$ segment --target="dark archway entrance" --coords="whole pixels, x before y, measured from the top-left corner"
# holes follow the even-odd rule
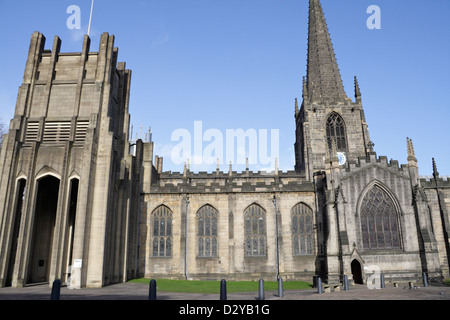
[[[67,238],[65,242],[66,243],[65,254],[66,263],[66,267],[65,271],[66,273],[64,281],[68,281],[71,274],[71,268],[73,256],[74,237],[75,233],[76,211],[78,198],[79,182],[78,178],[73,178],[75,179],[70,180],[70,188],[68,210],[68,219],[66,229],[66,234]]]
[[[52,176],[48,176],[38,181],[37,186],[36,201],[34,217],[34,223],[29,264],[28,265],[28,270],[27,283],[49,282],[49,277],[50,265],[52,253],[52,246],[58,199],[60,180]]]
[[[362,272],[361,265],[358,260],[357,261],[356,259],[351,262],[351,270],[353,277],[354,283],[357,284],[363,284]]]
[[[20,179],[17,184],[17,190],[15,204],[15,212],[13,226],[11,243],[7,274],[5,286],[11,286],[16,257],[18,241],[20,225],[22,217],[24,197],[25,197],[26,179]]]

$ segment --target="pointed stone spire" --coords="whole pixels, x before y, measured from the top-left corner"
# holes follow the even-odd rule
[[[337,144],[335,139],[332,139],[332,146],[330,152],[330,157],[331,161],[337,161],[335,160],[339,161],[339,159],[337,157]]]
[[[336,141],[335,139],[332,139],[331,150],[332,156],[336,154],[337,154]]]
[[[407,143],[408,159],[407,157],[408,162],[413,161],[413,162],[417,162],[417,158],[416,160],[414,149],[412,140],[408,137],[407,138]]]
[[[436,180],[437,179],[439,178],[439,174],[437,170],[436,163],[434,158],[432,158],[433,175],[433,176]]]
[[[357,102],[360,101],[361,101],[361,94],[357,78],[355,75],[354,79],[355,93],[355,97]]]
[[[339,161],[338,157],[337,156],[337,149],[336,140],[334,139],[331,140],[331,146],[328,148],[327,146],[326,155],[326,161],[332,162]]]
[[[298,102],[296,97],[295,99],[295,116],[297,116],[299,111]]]
[[[307,74],[307,85],[308,95],[311,101],[322,101],[326,100],[331,101],[339,100],[341,101],[347,98],[344,88],[331,40],[321,4],[319,0],[309,0],[309,22],[308,45]]]

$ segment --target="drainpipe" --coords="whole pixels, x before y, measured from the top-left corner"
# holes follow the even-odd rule
[[[187,244],[188,236],[188,213],[189,201],[189,197],[190,196],[186,195],[185,200],[185,212],[186,216],[185,221],[185,254],[184,261],[185,267],[184,265],[185,273],[185,279],[188,280],[188,270],[187,266],[188,248]]]
[[[279,276],[279,246],[278,239],[279,235],[278,230],[278,223],[277,210],[277,206],[276,195],[274,195],[272,201],[274,205],[275,215],[275,228],[276,234],[275,238],[276,244],[276,279],[278,282]]]

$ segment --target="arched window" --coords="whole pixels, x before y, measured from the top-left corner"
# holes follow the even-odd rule
[[[247,208],[244,213],[245,242],[245,256],[266,256],[266,214],[264,209],[258,205],[253,204]]]
[[[151,217],[152,219],[152,231],[153,229],[152,238],[153,244],[152,246],[153,250],[152,255],[155,257],[172,257],[172,211],[165,206],[160,206],[154,210]]]
[[[197,240],[198,244],[198,257],[218,257],[218,252],[217,248],[218,246],[218,232],[217,228],[218,218],[218,213],[216,209],[209,205],[205,205],[197,212],[197,216],[198,236]]]
[[[361,204],[361,228],[363,244],[364,249],[396,249],[400,248],[400,237],[397,211],[393,201],[386,192],[379,185],[374,185],[365,196]]]
[[[344,122],[341,116],[334,112],[328,117],[326,124],[326,131],[328,147],[331,151],[332,147],[332,141],[334,140],[336,143],[336,147],[337,151],[345,152],[347,147],[346,139],[345,126]]]
[[[313,213],[312,209],[303,203],[300,203],[291,209],[292,225],[293,249],[293,253],[295,256],[302,255],[313,255]]]

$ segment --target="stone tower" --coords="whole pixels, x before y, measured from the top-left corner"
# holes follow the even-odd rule
[[[306,179],[314,182],[317,205],[318,243],[323,249],[318,256],[319,267],[317,271],[329,283],[341,283],[345,274],[356,283],[364,283],[372,267],[382,271],[386,278],[395,281],[418,278],[421,273],[426,273],[431,279],[439,279],[448,272],[446,252],[435,240],[440,237],[445,238],[445,232],[441,235],[442,225],[437,217],[431,218],[437,213],[430,213],[430,204],[420,177],[412,143],[408,138],[408,164],[399,166],[397,161],[388,162],[384,156],[378,158],[373,148],[364,114],[358,80],[354,79],[354,101],[346,96],[320,0],[309,0],[309,17],[307,73],[303,81],[302,107],[295,106],[296,132],[296,171],[305,175]]]
[[[56,36],[51,50],[45,50],[45,37],[36,31],[32,36],[22,84],[19,89],[15,113],[3,143],[0,172],[0,286],[22,287],[27,284],[41,282],[52,282],[55,278],[74,287],[98,287],[123,280],[135,274],[136,245],[132,245],[136,240],[137,220],[133,217],[139,198],[139,178],[140,164],[130,155],[128,138],[129,118],[128,108],[131,76],[131,71],[125,68],[125,63],[117,63],[118,49],[114,47],[114,37],[105,33],[101,36],[99,52],[90,52],[90,38],[85,35],[82,51],[77,53],[60,53],[61,40]],[[137,142],[137,155],[142,151],[142,142]]]
[[[370,148],[368,127],[365,120],[358,83],[355,76],[355,101],[347,97],[344,88],[322,8],[319,0],[310,0],[309,7],[309,24],[308,39],[307,72],[306,78],[303,78],[303,101],[299,111],[297,101],[295,114],[296,124],[296,140],[295,144],[296,162],[295,169],[299,172],[305,172],[307,178],[312,179],[313,173],[324,169],[325,161],[335,143],[342,165],[345,159],[354,159],[360,156],[365,156]]]

